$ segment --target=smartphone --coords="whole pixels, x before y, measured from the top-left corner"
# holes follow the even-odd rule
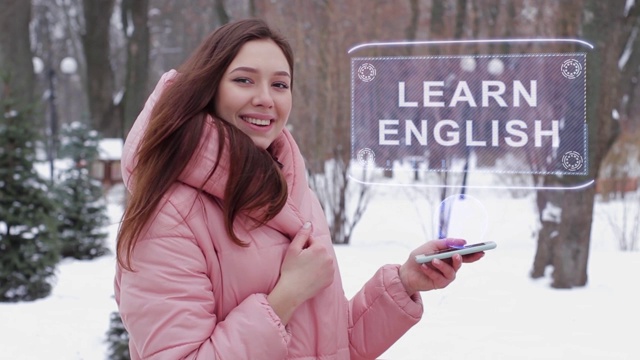
[[[492,241],[479,243],[471,244],[459,247],[452,247],[435,252],[435,253],[419,255],[416,256],[416,262],[421,263],[426,263],[430,262],[435,259],[444,259],[451,258],[454,254],[466,255],[478,252],[489,250],[496,248],[497,244]]]

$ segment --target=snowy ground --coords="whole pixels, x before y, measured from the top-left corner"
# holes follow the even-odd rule
[[[640,313],[640,252],[627,253],[619,252],[606,214],[614,211],[612,205],[597,205],[587,287],[573,290],[554,290],[549,287],[549,278],[533,281],[528,276],[535,249],[535,220],[532,198],[512,199],[503,193],[475,191],[470,193],[485,210],[476,213],[472,210],[465,214],[475,229],[486,225],[486,231],[466,232],[469,242],[490,240],[498,242],[498,248],[489,252],[481,262],[463,266],[455,282],[449,288],[423,294],[425,313],[423,320],[380,358],[387,359],[502,359],[623,360],[640,359],[639,335]],[[116,310],[112,288],[115,258],[110,255],[91,261],[65,261],[59,265],[56,283],[51,297],[30,303],[0,304],[0,359],[104,360],[106,351],[105,335],[109,324],[109,314]],[[404,261],[410,251],[424,240],[433,238],[432,211],[438,206],[418,189],[397,187],[374,187],[375,195],[349,246],[336,247],[346,292],[349,297],[383,264]],[[110,243],[113,249],[115,233],[122,209],[119,203],[123,194],[120,187],[109,194],[109,211],[112,219]]]

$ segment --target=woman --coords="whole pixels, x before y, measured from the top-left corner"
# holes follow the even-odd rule
[[[304,163],[298,147],[285,127],[292,105],[293,55],[289,44],[260,20],[248,19],[222,26],[209,36],[178,71],[170,71],[162,77],[128,135],[123,154],[123,176],[131,194],[118,236],[118,265],[115,282],[116,298],[125,327],[129,332],[132,359],[375,359],[422,317],[422,305],[419,292],[444,287],[452,281],[463,260],[459,255],[450,262],[433,262],[433,267],[419,266],[412,256],[465,242],[461,240],[434,240],[413,251],[404,265],[384,265],[349,302],[345,297],[326,221],[320,205],[306,182]],[[476,261],[482,254],[466,257],[465,262]]]

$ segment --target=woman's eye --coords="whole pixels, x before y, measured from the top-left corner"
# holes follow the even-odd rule
[[[281,89],[289,89],[289,85],[287,83],[281,82],[276,82],[278,83],[274,83],[274,85],[272,86],[274,86]]]
[[[235,82],[245,84],[250,84],[251,82],[251,80],[247,78],[236,78],[232,80]]]

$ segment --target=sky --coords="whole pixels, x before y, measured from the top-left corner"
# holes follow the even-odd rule
[[[456,204],[463,209],[453,220],[464,217],[468,222],[454,221],[451,236],[465,236],[469,242],[494,241],[499,245],[476,264],[464,264],[452,285],[444,289],[422,293],[424,304],[424,318],[379,358],[390,360],[432,359],[447,360],[469,359],[622,360],[640,359],[640,333],[637,327],[640,322],[640,283],[636,277],[640,272],[640,252],[620,252],[612,225],[623,212],[621,202],[597,203],[595,211],[587,287],[559,291],[550,287],[550,274],[535,281],[528,276],[535,252],[537,224],[533,197],[529,195],[513,198],[511,191],[473,190],[469,194],[471,206]],[[0,304],[0,359],[106,360],[106,332],[109,326],[109,315],[117,309],[113,296],[114,254],[89,261],[65,260],[59,265],[52,295],[41,300],[11,304]],[[403,263],[413,248],[434,237],[434,210],[438,208],[438,202],[430,199],[425,189],[395,186],[373,186],[371,201],[348,246],[335,246],[346,295],[351,297],[379,267],[387,263]],[[122,213],[123,187],[115,186],[107,195],[111,220],[109,246],[114,249],[117,223]],[[637,206],[629,212],[638,219]]]

